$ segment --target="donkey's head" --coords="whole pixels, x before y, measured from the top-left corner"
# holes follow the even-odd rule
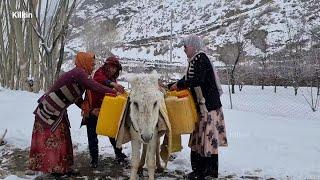
[[[143,143],[147,143],[151,140],[154,135],[159,115],[160,102],[163,97],[162,93],[158,89],[158,75],[154,74],[140,74],[130,78],[129,81],[131,85],[132,89],[130,96],[130,115],[132,123],[131,129],[132,127],[138,133],[140,138]]]

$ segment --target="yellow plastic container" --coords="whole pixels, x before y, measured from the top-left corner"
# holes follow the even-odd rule
[[[116,95],[118,96],[110,95],[106,95],[103,100],[98,119],[96,129],[96,133],[99,135],[110,136],[108,137],[116,138],[121,122],[126,107],[128,96],[128,94],[123,94],[121,95]]]
[[[178,152],[182,150],[181,137],[181,135],[174,134],[173,136],[172,134],[172,142],[171,149],[171,153]]]
[[[180,91],[176,91],[177,97],[186,97],[186,96],[188,97],[188,101],[190,105],[188,108],[191,109],[193,121],[196,123],[198,120],[198,114],[197,112],[195,103],[191,93],[190,90],[182,90]]]
[[[192,133],[195,127],[195,123],[197,122],[198,118],[198,117],[195,104],[190,91],[188,90],[183,90],[181,91],[171,91],[167,93],[166,94],[165,102],[167,107],[169,119],[171,124],[172,134],[188,134]]]

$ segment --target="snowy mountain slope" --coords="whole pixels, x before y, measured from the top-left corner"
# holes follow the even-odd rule
[[[141,1],[134,0],[122,1],[113,1],[85,0],[78,8],[71,21],[72,28],[67,45],[69,52],[73,52],[86,49],[82,35],[85,30],[84,23],[92,24],[102,22],[107,19],[116,23],[118,32],[119,41],[119,45],[113,48],[113,53],[122,57],[129,58],[141,58],[151,60],[158,60],[169,61],[169,45],[171,21],[171,11],[173,15],[172,21],[173,25],[174,44],[173,61],[178,61],[185,65],[185,57],[182,49],[179,45],[181,36],[193,33],[203,36],[208,44],[209,49],[215,51],[217,47],[230,42],[235,42],[239,28],[240,23],[243,18],[242,30],[241,28],[240,39],[246,38],[247,43],[245,50],[247,55],[253,56],[262,55],[264,50],[269,55],[282,49],[286,43],[290,42],[295,38],[301,38],[307,42],[310,41],[310,31],[320,24],[320,3],[316,0],[301,1],[297,0],[222,0],[217,1],[207,0],[199,0],[195,1],[185,0],[169,0],[163,1],[157,0],[149,1],[145,0]],[[263,50],[261,43],[258,39],[262,36],[257,34],[256,39],[248,36],[257,31],[264,32],[266,37],[267,49]],[[297,37],[299,33],[303,35]]]

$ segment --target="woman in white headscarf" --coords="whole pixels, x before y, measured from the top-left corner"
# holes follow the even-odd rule
[[[225,127],[224,118],[220,96],[222,92],[220,81],[215,71],[213,66],[205,52],[205,45],[201,38],[195,35],[191,35],[183,39],[184,50],[188,59],[188,66],[186,74],[182,79],[171,85],[170,90],[173,90],[189,88],[197,105],[197,109],[199,113],[199,120],[194,131],[190,137],[189,146],[191,149],[191,161],[192,171],[188,176],[189,179],[203,179],[207,176],[218,178],[218,146],[227,146],[226,130]]]

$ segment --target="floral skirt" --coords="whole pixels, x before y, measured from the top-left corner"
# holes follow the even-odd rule
[[[211,157],[212,154],[218,154],[218,146],[227,146],[226,128],[225,127],[224,117],[223,113],[222,108],[221,108],[217,110],[213,110],[205,114],[196,125],[196,127],[193,133],[191,134],[189,142],[189,146],[191,150],[196,152],[200,154],[201,156],[206,157]]]
[[[68,172],[73,164],[73,153],[72,144],[69,127],[67,122],[69,122],[68,119],[63,119],[54,132],[51,132],[49,127],[46,127],[36,115],[33,129],[32,136],[29,160],[29,169],[36,171],[41,171],[47,173],[64,173]]]

